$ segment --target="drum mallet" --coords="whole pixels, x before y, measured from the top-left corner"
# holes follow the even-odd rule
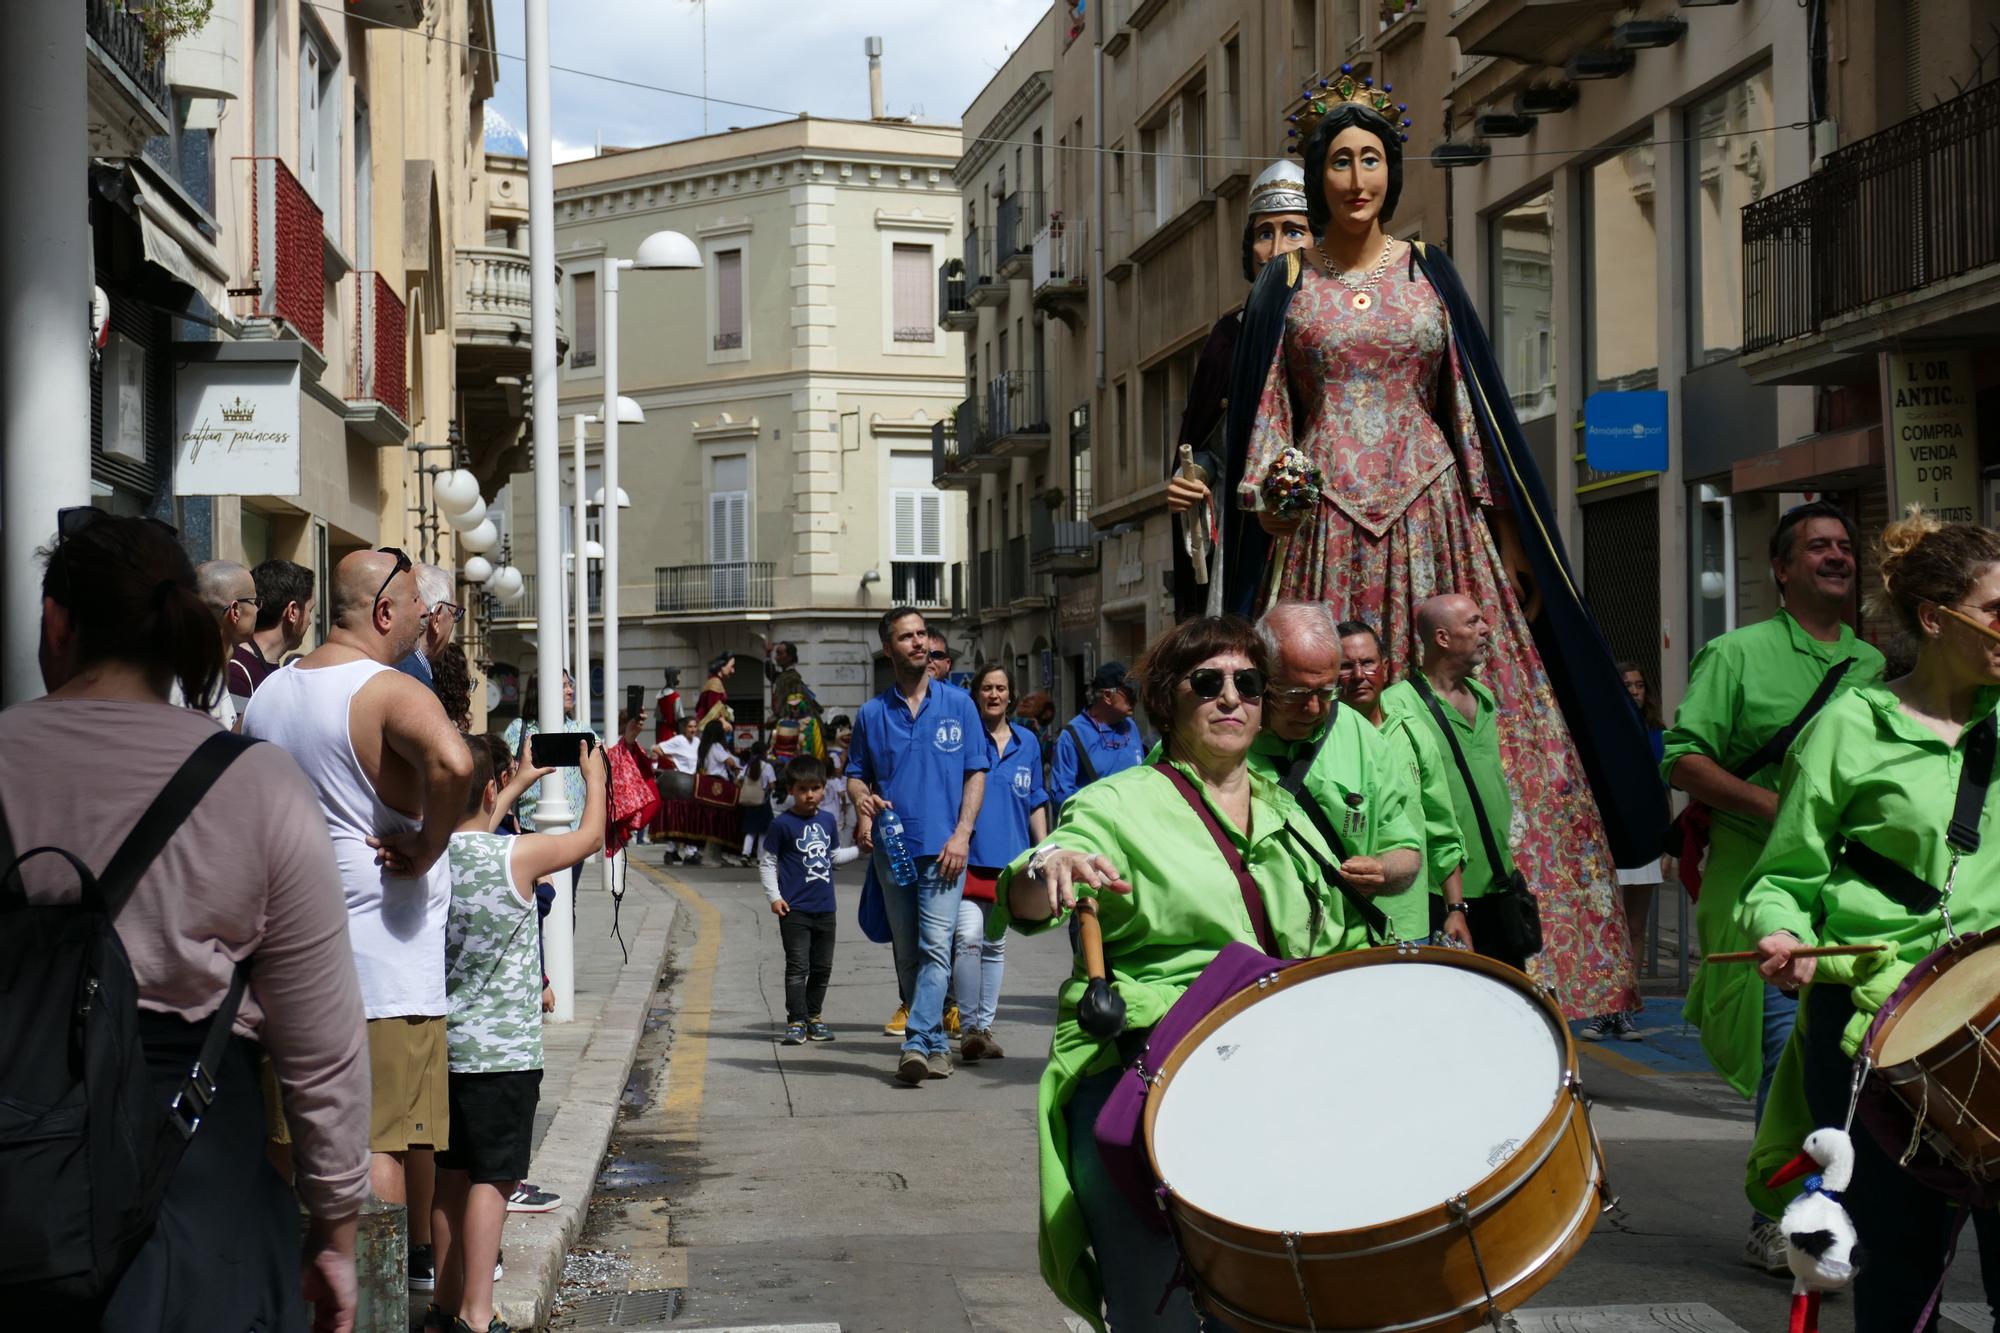
[[[1857,956],[1878,952],[1889,946],[1879,943],[1809,947],[1792,950],[1790,958],[1807,958]],[[1754,963],[1760,961],[1761,956],[1756,950],[1709,954],[1701,961],[1713,964],[1738,963]]]
[[[1127,1007],[1108,979],[1103,950],[1102,931],[1095,900],[1087,897],[1078,900],[1075,906],[1079,927],[1079,937],[1088,988],[1078,1002],[1077,1015],[1079,1024],[1085,1033],[1102,1040],[1113,1039],[1124,1030]]]

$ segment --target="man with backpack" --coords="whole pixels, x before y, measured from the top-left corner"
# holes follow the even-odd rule
[[[1089,685],[1086,710],[1072,718],[1059,734],[1055,744],[1048,790],[1053,809],[1059,814],[1065,801],[1084,785],[1141,763],[1144,752],[1138,726],[1133,717],[1135,689],[1126,666],[1111,660],[1099,666]]]
[[[1772,619],[1717,637],[1691,663],[1688,687],[1664,740],[1663,777],[1693,799],[1671,831],[1684,882],[1699,873],[1696,921],[1703,955],[1755,946],[1735,923],[1742,894],[1771,830],[1784,754],[1803,727],[1835,693],[1881,680],[1884,657],[1847,624],[1858,569],[1852,524],[1837,506],[1820,500],[1786,511],[1770,538],[1769,557],[1783,606]],[[1798,1010],[1798,997],[1765,982],[1752,967],[1701,967],[1695,975],[1683,1012],[1700,1031],[1704,1050],[1723,1077],[1745,1098],[1754,1097],[1759,1117]],[[1785,1242],[1774,1219],[1753,1218],[1745,1261],[1780,1276],[1787,1270]]]

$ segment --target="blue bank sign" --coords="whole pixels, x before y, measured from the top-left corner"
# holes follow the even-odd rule
[[[1656,391],[1601,391],[1588,396],[1585,406],[1585,452],[1587,467],[1599,473],[1665,472],[1669,461],[1667,393]]]

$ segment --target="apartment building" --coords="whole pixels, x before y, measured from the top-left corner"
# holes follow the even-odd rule
[[[957,127],[799,117],[795,120],[589,158],[556,169],[556,236],[572,339],[559,383],[566,471],[574,415],[601,411],[605,338],[603,272],[656,230],[675,229],[700,247],[700,271],[626,273],[619,302],[619,391],[642,407],[646,421],[620,428],[622,576],[610,604],[620,620],[622,682],[655,690],[668,667],[697,689],[707,660],[725,650],[748,657],[730,685],[739,723],[761,722],[769,704],[758,662],[765,636],[797,643],[804,677],[829,711],[852,713],[884,677],[875,622],[894,603],[949,611],[949,565],[962,557],[964,501],[932,486],[932,430],[965,397],[961,337],[939,326],[936,272],[961,246],[961,207],[950,174],[961,153]],[[531,581],[525,596],[498,608],[492,650],[498,672],[529,654],[539,596]],[[533,569],[532,487],[518,476],[501,504],[512,563]],[[588,582],[593,644],[601,645],[604,590],[593,560]],[[601,492],[598,432],[588,435],[585,497]],[[600,506],[592,505],[581,548],[597,540]],[[590,689],[602,717],[602,676],[594,661]]]

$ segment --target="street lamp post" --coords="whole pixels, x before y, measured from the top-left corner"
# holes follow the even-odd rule
[[[551,734],[563,731],[563,624],[561,591],[563,574],[559,481],[561,446],[558,419],[557,316],[549,46],[549,0],[525,0],[531,332],[532,420],[536,570],[540,594],[537,604],[538,729]],[[569,875],[553,876],[556,898],[544,925],[545,966],[554,995],[553,1022],[568,1022],[574,1019],[574,933]],[[541,782],[535,814],[537,832],[567,832],[576,820],[559,777]]]

